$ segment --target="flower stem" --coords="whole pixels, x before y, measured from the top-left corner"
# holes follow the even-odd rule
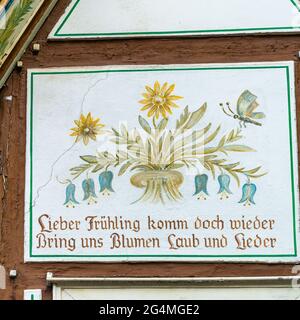
[[[154,128],[155,129],[157,129],[156,119],[155,116],[153,116],[152,121]]]

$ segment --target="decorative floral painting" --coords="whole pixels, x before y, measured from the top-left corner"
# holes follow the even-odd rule
[[[110,261],[121,260],[222,260],[226,256],[226,260],[277,261],[284,254],[289,260],[294,260],[298,233],[296,222],[297,195],[297,165],[293,91],[292,87],[293,63],[277,64],[212,65],[87,68],[82,69],[32,70],[29,74],[26,212],[27,230],[26,259],[31,261],[50,260]]]
[[[257,33],[284,33],[299,32],[300,0],[254,0],[250,1],[228,0],[224,1],[218,0],[150,0],[141,0],[137,1],[127,0],[72,0],[70,4],[49,35],[51,39],[75,39],[151,37],[192,36]],[[98,17],[101,12],[101,18]]]
[[[173,114],[172,108],[180,109],[178,100],[185,99],[174,94],[175,84],[169,85],[166,81],[163,85],[156,80],[153,87],[146,85],[145,91],[142,95],[143,99],[138,102],[144,106],[139,111],[146,111],[147,120],[140,114],[137,118],[140,127],[131,130],[123,125],[119,129],[102,130],[105,125],[100,123],[100,119],[92,116],[90,112],[85,117],[82,113],[79,119],[74,121],[76,127],[71,129],[76,142],[82,141],[86,146],[90,140],[97,141],[97,135],[106,134],[111,137],[111,142],[117,146],[117,151],[113,154],[107,151],[97,152],[92,155],[80,155],[83,164],[70,169],[71,176],[74,180],[81,176],[89,177],[84,180],[82,185],[86,194],[84,200],[92,201],[96,198],[94,181],[90,176],[100,173],[99,178],[100,188],[114,192],[111,185],[114,174],[109,168],[119,168],[118,177],[128,172],[138,172],[130,176],[130,183],[137,188],[144,189],[144,193],[136,202],[143,200],[163,203],[167,200],[176,201],[183,197],[180,191],[180,187],[184,181],[184,177],[180,170],[183,168],[188,169],[192,167],[201,172],[208,172],[215,180],[218,173],[219,192],[221,199],[226,198],[231,194],[230,188],[231,178],[235,179],[238,186],[240,186],[240,176],[247,181],[243,188],[243,195],[240,202],[246,205],[255,204],[253,197],[256,192],[256,185],[250,181],[267,174],[262,172],[261,166],[250,168],[243,167],[240,162],[230,162],[229,157],[231,152],[254,152],[255,150],[246,145],[237,143],[243,138],[242,127],[246,128],[246,123],[262,126],[262,124],[252,119],[263,118],[265,114],[252,112],[258,107],[257,97],[247,90],[242,93],[237,104],[238,115],[234,113],[227,104],[231,114],[227,113],[221,104],[222,109],[225,114],[239,120],[239,126],[233,121],[233,129],[223,136],[219,134],[221,124],[214,128],[212,123],[202,122],[208,106],[206,102],[198,109],[191,111],[187,105],[177,119],[175,128],[168,128],[169,119]],[[208,196],[207,185],[209,179],[207,174],[197,174],[195,178],[195,195],[200,199],[206,200]],[[70,183],[67,188],[65,205],[72,206],[79,203],[75,200],[75,186],[69,179]],[[124,146],[123,150],[118,146]],[[71,187],[74,193],[70,192]]]
[[[29,23],[30,22],[40,6],[43,4],[44,0],[1,0],[0,3],[0,67],[14,46],[17,42]]]

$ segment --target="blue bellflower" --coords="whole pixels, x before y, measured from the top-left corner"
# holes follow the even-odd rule
[[[75,208],[75,205],[80,203],[75,199],[75,195],[76,187],[73,183],[70,182],[67,187],[66,190],[66,199],[64,205],[68,208]]]
[[[82,186],[84,193],[84,198],[83,200],[88,202],[88,205],[94,204],[98,202],[96,201],[97,197],[95,191],[95,187],[94,180],[92,179],[86,179],[82,182]]]
[[[228,199],[230,194],[232,194],[232,193],[229,187],[230,185],[230,176],[226,174],[221,174],[218,178],[219,185],[220,187],[218,193],[219,195],[220,193],[220,198],[221,200],[226,199]]]
[[[255,184],[249,182],[245,184],[244,185],[242,189],[242,197],[239,203],[244,203],[244,207],[245,206],[253,204],[255,205],[254,198],[254,196],[257,190],[257,188]]]
[[[203,175],[199,175],[195,176],[195,191],[194,196],[197,195],[198,200],[206,200],[209,195],[207,190],[208,176],[205,174],[201,174]]]
[[[115,192],[114,191],[112,187],[113,173],[110,171],[105,171],[99,175],[100,193],[103,195],[110,195],[111,192]]]

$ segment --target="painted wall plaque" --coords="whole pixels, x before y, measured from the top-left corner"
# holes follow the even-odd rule
[[[285,262],[298,261],[298,191],[296,122],[294,88],[294,62],[221,65],[116,66],[79,68],[28,70],[27,154],[26,175],[26,226],[25,261],[238,261]]]
[[[211,35],[253,33],[282,32],[300,32],[300,0],[258,0],[252,1],[230,0],[225,1],[217,0],[189,0],[185,1],[177,0],[149,0],[73,0],[68,8],[50,34],[50,39],[64,39],[69,38],[73,39],[92,38],[163,36]]]
[[[44,0],[1,0],[0,3],[0,66],[1,66],[15,45],[18,41],[38,10],[44,2]]]

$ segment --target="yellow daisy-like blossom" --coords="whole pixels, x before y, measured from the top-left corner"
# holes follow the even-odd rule
[[[96,118],[94,119],[89,112],[87,116],[84,116],[82,113],[79,120],[75,120],[76,127],[75,127],[70,130],[74,131],[69,135],[76,137],[76,138],[75,142],[79,142],[82,138],[84,144],[86,145],[88,144],[90,139],[94,140],[95,141],[96,140],[96,136],[100,134],[101,130],[104,126],[104,125],[100,123],[100,118]]]
[[[171,108],[178,108],[179,106],[174,102],[183,98],[182,96],[171,95],[175,88],[175,83],[169,86],[167,82],[162,85],[156,80],[153,90],[150,86],[144,86],[147,92],[143,94],[144,99],[138,102],[144,105],[141,109],[141,111],[148,110],[148,117],[154,116],[157,120],[161,114],[165,118],[167,118],[167,114],[172,114]]]

